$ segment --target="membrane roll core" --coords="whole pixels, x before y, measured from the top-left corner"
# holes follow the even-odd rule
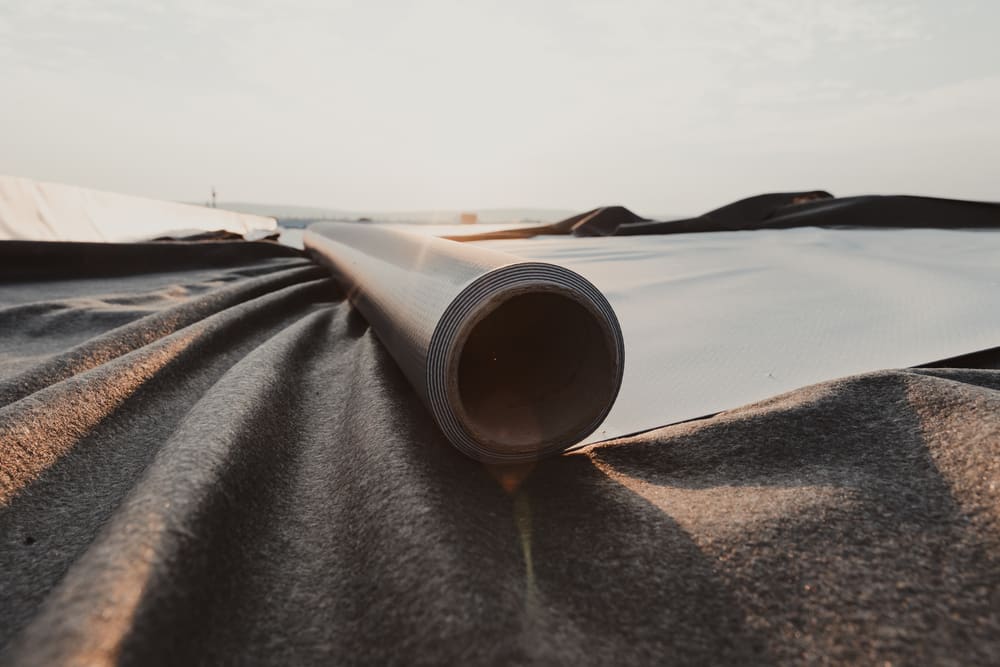
[[[580,275],[559,265],[521,260],[505,253],[394,229],[356,223],[316,223],[305,232],[305,248],[343,284],[352,303],[360,310],[431,412],[447,439],[465,454],[488,463],[521,462],[557,453],[582,441],[602,424],[618,394],[624,370],[624,342],[616,315],[600,291]]]

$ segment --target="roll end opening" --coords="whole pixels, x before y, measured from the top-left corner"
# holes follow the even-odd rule
[[[592,304],[587,303],[566,289],[535,289],[505,296],[463,329],[452,387],[458,400],[455,407],[463,424],[477,441],[491,449],[518,452],[569,447],[590,434],[608,412],[616,396],[621,378],[618,335]]]

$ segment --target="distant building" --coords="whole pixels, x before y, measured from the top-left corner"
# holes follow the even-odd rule
[[[460,215],[460,224],[474,224],[478,223],[478,217],[477,213],[471,212],[462,212]]]

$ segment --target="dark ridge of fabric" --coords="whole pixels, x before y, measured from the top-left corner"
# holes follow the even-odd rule
[[[576,236],[604,236],[612,234],[615,230],[624,225],[634,224],[648,221],[623,206],[610,206],[596,209],[585,215],[579,220],[569,225],[569,231]],[[569,221],[575,220],[571,217]]]
[[[572,234],[580,236],[603,236],[610,235],[621,225],[648,221],[622,206],[606,206],[593,209],[570,217],[552,224],[474,234],[465,234],[442,237],[450,240],[463,241],[472,241],[495,240],[529,238],[541,235],[561,235]]]
[[[24,284],[0,297],[22,308],[16,326],[0,327],[0,350],[21,329],[42,321],[47,337],[66,336],[66,353],[40,342],[40,373],[0,357],[0,378],[32,378],[31,392],[0,408],[0,651],[0,664],[605,664],[997,664],[1000,650],[1000,371],[944,369],[886,371],[820,384],[720,415],[598,445],[534,465],[491,469],[463,456],[446,442],[386,351],[329,280],[314,277],[297,259],[248,261],[245,268]],[[66,299],[79,300],[72,326],[88,332],[84,340],[53,321],[50,307],[23,307]],[[100,315],[105,307],[132,309],[120,320]]]
[[[722,224],[738,224],[749,219],[764,219],[772,216],[790,206],[800,205],[812,202],[829,200],[835,198],[832,194],[823,190],[763,194],[746,198],[713,210],[702,216]]]
[[[664,222],[653,221],[635,216],[631,219],[622,219],[618,225],[611,221],[594,224],[584,221],[573,229],[574,236],[599,236],[622,235],[633,233],[632,229],[654,229],[658,225],[680,223],[682,227],[690,223],[718,227],[710,229],[691,229],[691,231],[719,231],[731,228],[741,228],[750,221],[766,219],[789,207],[815,201],[832,199],[834,195],[822,190],[763,194],[746,198],[711,211],[689,221],[683,220]]]
[[[193,242],[208,241],[240,241],[244,240],[244,236],[236,232],[221,229],[219,230],[187,233],[181,232],[159,236],[150,240],[154,242],[173,241]],[[277,238],[276,234],[273,238]]]
[[[633,235],[781,229],[812,226],[823,227],[933,228],[947,229],[1000,228],[1000,204],[993,203],[898,195],[872,195],[837,198],[822,197],[799,203],[779,204],[769,211],[767,205],[769,194],[739,202],[696,218],[662,222],[647,222],[621,226],[615,230],[614,235]]]
[[[997,347],[959,356],[928,364],[924,364],[923,367],[930,368],[953,368],[986,369],[1000,370],[1000,347]]]
[[[302,251],[273,242],[221,241],[199,242],[168,241],[130,244],[115,243],[42,242],[36,241],[0,241],[0,282],[50,280],[67,277],[101,277],[239,265],[267,258],[304,257]]]
[[[278,241],[281,234],[280,230],[270,233],[262,231],[251,233],[249,239],[242,234],[221,229],[211,231],[199,232],[193,231],[189,233],[182,231],[153,238],[152,242],[172,241],[194,242],[207,241],[241,241],[245,240],[260,241]]]
[[[995,203],[900,195],[871,195],[837,198],[823,190],[762,194],[737,201],[693,218],[665,221],[654,221],[643,218],[620,206],[604,207],[581,213],[554,224],[479,234],[448,236],[451,240],[470,241],[528,238],[540,235],[616,236],[780,229],[814,226],[823,227],[920,228],[960,229],[1000,228],[1000,204]]]

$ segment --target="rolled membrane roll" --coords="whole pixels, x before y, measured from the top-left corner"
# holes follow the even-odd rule
[[[589,281],[562,266],[529,261],[481,247],[364,223],[315,223],[304,234],[305,250],[344,284],[350,301],[359,309],[433,415],[447,439],[465,454],[487,463],[519,462],[557,453],[582,441],[602,423],[618,394],[624,368],[624,343],[619,324],[609,302]]]

